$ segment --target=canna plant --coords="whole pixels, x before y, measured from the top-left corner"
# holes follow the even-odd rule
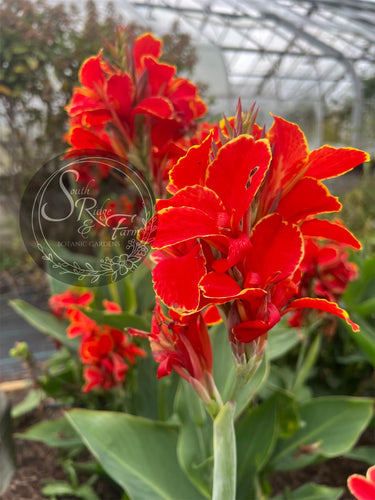
[[[65,290],[50,298],[54,326],[63,324],[72,354],[80,362],[84,380],[83,391],[103,395],[121,386],[127,395],[122,412],[74,409],[65,414],[77,438],[82,440],[110,477],[124,490],[124,498],[135,500],[262,500],[272,494],[267,479],[272,471],[296,469],[350,451],[373,416],[370,399],[345,397],[302,398],[296,388],[301,388],[311,365],[308,354],[287,391],[272,383],[270,362],[300,342],[294,328],[286,326],[284,319],[303,329],[311,309],[340,319],[358,336],[359,327],[338,303],[348,283],[356,277],[356,267],[347,261],[347,250],[360,250],[361,244],[342,222],[321,217],[341,210],[340,202],[321,182],[346,173],[370,158],[365,152],[356,149],[325,146],[310,152],[304,135],[297,125],[276,116],[268,132],[257,124],[254,108],[244,113],[239,102],[235,116],[212,125],[196,122],[207,110],[193,83],[175,76],[175,68],[160,62],[162,44],[150,33],[132,40],[127,30],[120,29],[117,45],[109,48],[119,63],[109,63],[101,53],[85,61],[80,72],[80,84],[67,108],[71,126],[66,138],[72,155],[88,148],[116,153],[134,163],[150,181],[158,198],[153,218],[139,232],[138,239],[152,248],[151,257],[133,274],[119,283],[91,290]],[[342,491],[309,483],[286,498],[338,499]],[[79,181],[84,184],[94,179],[98,189],[107,172],[81,168]],[[41,314],[17,302],[17,309],[37,325]],[[156,373],[152,358],[158,363]]]

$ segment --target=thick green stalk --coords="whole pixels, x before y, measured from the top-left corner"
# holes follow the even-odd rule
[[[229,400],[222,408],[214,420],[214,460],[213,483],[213,489],[212,500],[235,500],[236,496],[236,440],[234,426],[235,403]]]

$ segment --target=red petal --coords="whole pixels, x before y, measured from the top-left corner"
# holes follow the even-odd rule
[[[205,262],[202,250],[201,245],[197,244],[188,254],[181,257],[174,257],[168,258],[156,265],[153,271],[153,277],[155,292],[165,304],[180,314],[188,314],[197,310],[199,303],[200,296],[199,287],[199,282],[206,273]]]
[[[277,214],[272,214],[258,221],[253,230],[250,240],[253,245],[249,253],[248,261],[249,271],[257,273],[260,278],[260,288],[266,288],[268,284],[277,282],[292,276],[300,264],[303,254],[303,239],[300,231],[298,227],[283,220],[281,216]]]
[[[159,249],[185,241],[200,237],[218,236],[218,229],[215,221],[203,211],[195,208],[185,207],[171,207],[163,210],[156,215],[139,234],[139,239],[145,243],[152,244],[153,248]],[[157,224],[156,232],[150,230],[153,224]]]
[[[219,213],[224,211],[224,207],[220,199],[215,192],[208,188],[198,185],[193,186],[188,186],[180,190],[171,198],[164,200],[158,200],[156,207],[158,212],[166,208],[177,207],[188,207],[202,210],[214,220],[216,220]]]
[[[327,312],[335,315],[346,321],[352,328],[355,333],[360,330],[359,326],[350,320],[348,313],[344,310],[339,307],[336,303],[328,301],[324,299],[312,298],[301,298],[295,300],[291,302],[287,308],[283,311],[283,315],[288,312],[293,310],[307,308],[311,308]]]
[[[349,246],[356,249],[360,249],[362,248],[361,244],[349,230],[341,224],[332,222],[325,220],[313,219],[302,222],[301,229],[304,236],[308,236],[323,239],[330,239]]]
[[[218,310],[216,306],[209,306],[204,310],[202,314],[204,320],[206,324],[210,326],[221,322],[223,320],[222,319]]]
[[[149,33],[146,33],[136,39],[134,44],[134,48],[133,52],[135,65],[138,73],[142,72],[144,68],[143,61],[144,57],[151,56],[157,59],[160,57],[162,49],[162,42]]]
[[[272,151],[272,160],[265,189],[262,195],[262,207],[261,214],[266,215],[279,192],[287,186],[292,181],[302,173],[302,169],[308,157],[308,147],[305,136],[298,126],[279,117],[275,116],[274,121],[267,135],[271,145]]]
[[[242,289],[231,277],[224,273],[214,272],[210,272],[202,279],[199,285],[202,290],[205,297],[210,299],[214,299],[216,303],[225,303],[237,298],[250,299],[256,297],[263,297],[267,292],[260,288],[246,289]]]
[[[134,92],[134,86],[132,80],[128,74],[123,74],[121,75],[113,75],[109,80],[107,86],[107,90],[108,96],[113,99],[118,112],[122,116],[127,116],[130,112],[132,104],[132,100]]]
[[[173,66],[156,62],[153,58],[149,57],[144,57],[144,64],[148,71],[148,77],[152,95],[165,94],[166,85],[168,85],[168,83],[174,75],[176,70],[175,66]]]
[[[158,117],[159,118],[168,118],[172,117],[174,112],[173,107],[171,103],[168,99],[161,97],[150,97],[141,101],[134,109],[134,114],[145,114]]]
[[[365,477],[358,474],[354,474],[349,477],[347,482],[350,492],[359,500],[374,500],[375,496],[375,484],[368,481]]]
[[[89,88],[94,89],[98,87],[102,87],[105,82],[105,76],[102,69],[101,64],[101,52],[97,55],[86,59],[81,67],[79,74],[79,79],[82,85]]]
[[[170,172],[170,182],[168,189],[172,192],[190,185],[191,186],[197,184],[204,186],[205,182],[207,168],[209,161],[209,156],[211,148],[212,138],[212,132],[211,132],[200,145],[191,147],[184,157],[180,158],[177,163]]]
[[[233,221],[233,228],[237,228],[238,225],[248,207],[264,176],[270,162],[271,154],[268,141],[262,140],[255,142],[252,136],[245,135],[241,135],[222,146],[213,162],[209,165],[206,184],[217,193],[222,200]],[[251,173],[256,167],[261,172],[255,178],[251,180],[249,189],[247,187]]]
[[[117,303],[104,299],[103,301],[103,305],[106,311],[110,313],[120,313],[122,312],[121,308]]]
[[[79,127],[75,127],[70,131],[69,138],[69,143],[74,147],[78,149],[97,149],[108,150],[109,144],[99,136],[83,128]]]
[[[367,470],[366,477],[367,480],[370,481],[375,484],[375,465],[374,465]]]
[[[251,244],[248,236],[241,232],[237,238],[228,238],[229,249],[228,250],[228,257],[221,259],[215,261],[212,266],[214,270],[220,272],[224,272],[235,265],[244,258],[251,248]]]
[[[326,187],[321,182],[311,178],[305,177],[298,182],[280,201],[277,207],[276,211],[282,215],[286,219],[292,222],[297,222],[309,216],[322,213],[335,212],[341,210],[341,205],[337,197],[332,196]]]
[[[352,148],[336,148],[326,145],[311,152],[309,156],[308,168],[305,175],[319,179],[326,179],[339,176],[351,170],[361,164],[370,161],[370,156],[365,152]]]

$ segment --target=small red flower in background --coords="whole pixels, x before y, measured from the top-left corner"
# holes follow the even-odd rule
[[[151,334],[130,328],[128,330],[130,334],[148,338],[154,359],[159,363],[157,374],[159,379],[170,374],[173,370],[190,383],[199,396],[207,403],[217,397],[212,375],[213,362],[211,342],[204,316],[199,313],[186,316],[177,315],[174,311],[169,311],[170,317],[165,315],[159,302],[157,299],[152,321]]]
[[[358,474],[354,474],[349,477],[347,481],[347,484],[350,491],[357,500],[374,500],[375,496],[375,466],[372,466],[367,470],[366,477]]]
[[[118,31],[119,39],[127,42],[121,56],[125,61],[125,67],[121,69],[114,65],[110,65],[103,57],[102,52],[86,60],[82,65],[79,76],[81,87],[75,88],[73,97],[66,109],[70,117],[70,129],[65,139],[71,144],[72,150],[89,149],[97,149],[113,152],[135,163],[136,167],[151,174],[158,193],[162,188],[163,170],[168,163],[168,158],[176,155],[175,143],[195,129],[197,119],[205,114],[206,106],[198,94],[197,87],[188,80],[176,77],[176,67],[159,62],[162,52],[162,41],[147,33],[133,40],[124,27]],[[88,173],[84,171],[82,175],[86,179]],[[98,175],[107,176],[105,171]]]
[[[329,238],[337,242],[358,249],[361,245],[342,224],[314,218],[319,214],[340,210],[341,205],[322,183],[321,179],[337,176],[368,160],[368,155],[358,150],[347,148],[335,149],[328,146],[309,152],[303,133],[297,126],[277,117],[268,134],[255,124],[252,114],[242,115],[239,108],[234,119],[225,121],[199,144],[190,148],[170,171],[170,182],[167,188],[173,196],[166,200],[158,200],[156,207],[157,229],[152,233],[146,225],[139,238],[157,250],[153,255],[156,265],[153,271],[155,292],[165,304],[179,314],[195,314],[208,305],[224,304],[230,327],[229,335],[232,343],[251,342],[265,335],[283,316],[291,311],[312,308],[329,312],[346,320],[355,331],[359,329],[348,316],[326,293],[322,298],[310,294],[301,297],[298,292],[302,274],[300,268],[305,254],[307,242],[312,238]]]
[[[56,294],[52,295],[49,299],[49,305],[54,315],[60,318],[65,318],[65,319],[69,317],[69,313],[72,307],[77,306],[84,307],[89,305],[93,301],[94,297],[93,293],[86,290],[82,291],[79,289],[73,289],[64,292],[60,294]]]
[[[83,374],[85,381],[83,391],[88,392],[97,387],[106,390],[124,383],[126,374],[129,368],[129,364],[135,364],[137,356],[146,357],[145,351],[130,341],[126,333],[110,326],[99,324],[88,316],[78,307],[85,308],[92,302],[94,297],[92,292],[73,289],[58,295],[53,295],[50,299],[50,306],[55,315],[61,318],[69,319],[70,323],[67,329],[67,336],[71,338],[80,337],[79,355],[84,367]],[[121,307],[117,304],[105,299],[103,305],[106,312],[113,314],[121,314]]]

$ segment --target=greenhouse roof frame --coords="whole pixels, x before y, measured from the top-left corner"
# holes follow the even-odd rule
[[[221,51],[225,64],[229,86],[229,97],[241,96],[247,99],[276,99],[281,102],[310,101],[320,103],[324,102],[340,104],[342,100],[350,100],[352,104],[353,144],[358,143],[358,134],[361,117],[362,95],[361,80],[375,77],[375,2],[367,0],[146,0],[126,0],[125,4],[149,25],[160,32],[160,23],[175,16],[179,21],[181,30],[190,33],[194,42],[198,44],[212,44]]]

